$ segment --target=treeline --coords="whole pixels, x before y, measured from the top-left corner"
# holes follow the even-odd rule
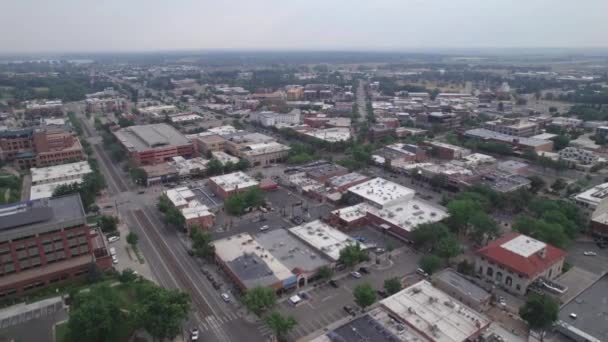
[[[103,81],[92,82],[88,75],[77,73],[63,73],[56,76],[43,77],[27,76],[10,77],[4,76],[0,76],[0,87],[6,87],[4,91],[8,96],[13,98],[17,101],[23,101],[41,98],[58,99],[65,101],[76,101],[85,99],[85,94],[103,90],[104,88],[113,86],[113,82]]]

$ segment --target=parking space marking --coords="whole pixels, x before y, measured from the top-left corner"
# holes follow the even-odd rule
[[[328,296],[327,296],[320,301],[323,302],[324,302],[334,297],[335,296],[330,296],[332,295]]]

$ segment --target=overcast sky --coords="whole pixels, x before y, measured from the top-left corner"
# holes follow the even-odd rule
[[[430,48],[525,47],[608,47],[608,0],[582,0],[574,1],[552,0],[4,0],[0,5],[0,53],[23,52],[66,52],[219,49],[311,49],[334,50],[405,50]]]

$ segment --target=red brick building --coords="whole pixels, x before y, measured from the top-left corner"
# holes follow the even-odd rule
[[[0,298],[13,295],[19,295],[27,291],[40,288],[87,273],[91,263],[96,263],[103,271],[112,267],[112,261],[101,235],[87,226],[85,213],[79,195],[73,194],[68,196],[9,204],[0,207],[4,214],[0,222],[0,287]]]
[[[244,192],[250,189],[259,187],[259,182],[241,171],[233,173],[209,178],[208,184],[212,191],[223,199],[226,199],[235,194]]]
[[[187,158],[193,157],[195,153],[193,145],[187,138],[174,128],[166,123],[157,124],[134,126],[123,128],[114,132],[115,136],[129,154],[130,157],[136,165],[153,165],[162,163],[171,160],[173,157],[180,156]]]

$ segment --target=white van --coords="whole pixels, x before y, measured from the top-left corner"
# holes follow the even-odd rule
[[[289,298],[289,302],[293,305],[295,306],[303,300],[298,295],[294,295]]]
[[[110,250],[110,255],[112,256],[116,256],[116,251],[114,247],[111,247]]]

